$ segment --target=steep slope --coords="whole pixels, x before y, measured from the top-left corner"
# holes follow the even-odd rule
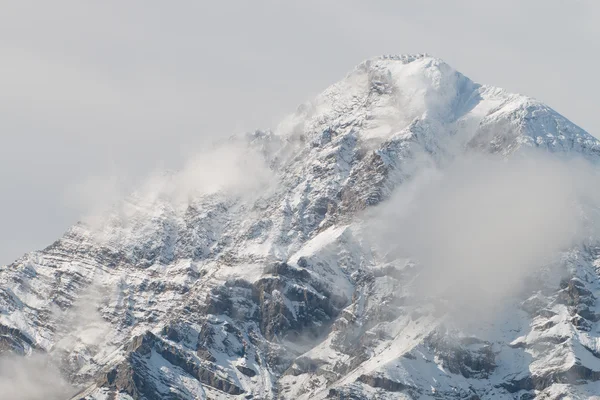
[[[474,83],[440,60],[422,54],[368,60],[281,123],[274,132],[257,132],[229,140],[224,146],[234,146],[242,158],[265,163],[270,175],[251,184],[198,192],[181,206],[168,197],[139,193],[97,225],[77,224],[49,248],[29,254],[0,271],[0,350],[24,355],[47,352],[78,390],[73,399],[215,399],[222,398],[287,399],[536,398],[586,397],[600,390],[600,369],[597,298],[600,249],[591,239],[572,248],[544,270],[550,272],[491,312],[495,317],[458,324],[444,299],[421,299],[413,284],[421,268],[411,260],[382,253],[373,242],[368,225],[370,213],[427,167],[441,168],[469,152],[497,153],[507,157],[531,149],[583,156],[596,163],[600,155],[600,142],[548,107],[532,99]]]

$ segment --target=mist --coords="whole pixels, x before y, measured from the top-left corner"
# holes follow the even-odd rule
[[[596,182],[599,176],[596,167],[581,159],[567,159],[547,153],[530,152],[507,159],[492,155],[473,154],[459,157],[443,169],[425,168],[409,182],[398,188],[388,201],[372,212],[368,231],[373,234],[375,245],[390,260],[409,258],[422,267],[421,272],[412,284],[415,294],[422,299],[443,299],[455,308],[467,307],[481,309],[518,294],[529,276],[543,266],[555,261],[561,253],[595,235],[594,225],[598,220],[598,211],[600,204],[600,189],[588,183]]]
[[[75,389],[66,382],[62,377],[56,364],[46,355],[37,354],[29,357],[11,356],[6,356],[0,357],[0,393],[3,399],[18,400],[64,400],[74,393]]]
[[[83,215],[82,220],[101,241],[103,232],[112,221],[124,227],[130,227],[144,217],[166,207],[176,214],[183,214],[189,206],[205,196],[217,194],[250,201],[270,188],[275,180],[275,175],[268,165],[265,156],[258,150],[247,146],[239,136],[217,143],[184,160],[180,169],[170,171],[156,170],[137,180],[128,180],[117,174],[104,177],[97,177],[69,189],[65,195],[69,203],[82,210]]]

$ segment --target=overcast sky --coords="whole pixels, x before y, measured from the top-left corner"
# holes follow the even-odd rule
[[[282,117],[344,75],[362,60],[376,55],[426,52],[442,58],[473,80],[539,98],[597,137],[600,133],[597,98],[600,91],[600,26],[600,2],[594,0],[346,1],[208,1],[204,0],[20,1],[0,0],[0,264],[11,262],[25,252],[47,246],[95,203],[103,201],[114,179],[132,181],[158,168],[175,168],[211,138],[275,125]]]

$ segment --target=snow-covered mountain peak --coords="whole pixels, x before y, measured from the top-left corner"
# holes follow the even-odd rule
[[[421,118],[427,114],[444,121],[450,121],[457,118],[464,113],[469,101],[479,86],[475,84],[439,59],[424,55],[384,57],[370,59],[360,64],[343,79],[325,90],[313,100],[302,105],[297,112],[284,121],[277,131],[283,133],[302,133],[304,128],[311,130],[320,125],[343,125],[348,118],[356,118],[367,127],[363,136],[383,138],[403,129],[416,118]]]
[[[77,400],[230,399],[499,399],[566,398],[597,392],[600,375],[599,346],[600,244],[594,237],[556,255],[572,238],[569,233],[579,210],[570,210],[569,174],[531,174],[531,163],[497,162],[524,148],[583,156],[598,163],[600,142],[550,108],[530,98],[473,82],[442,61],[427,55],[381,56],[364,62],[283,121],[278,128],[230,138],[177,172],[153,178],[97,224],[78,224],[50,246],[0,269],[0,352],[22,354],[45,353],[75,388]],[[493,159],[490,163],[459,163],[474,153]],[[465,302],[477,301],[476,314],[464,316]],[[484,292],[491,284],[498,287],[492,302]]]
[[[349,132],[348,127],[361,128],[353,132],[359,141],[381,143],[406,130],[410,131],[416,120],[422,120],[436,131],[430,134],[439,136],[442,141],[460,131],[458,147],[468,144],[472,147],[491,146],[487,149],[507,155],[524,145],[566,150],[576,148],[587,154],[598,152],[596,139],[541,102],[526,96],[510,93],[498,88],[475,83],[438,58],[423,54],[416,55],[384,56],[366,60],[353,69],[345,78],[327,88],[314,99],[301,105],[296,112],[285,119],[275,131],[284,136],[306,136],[311,140],[319,140],[315,136],[328,129],[339,132]]]

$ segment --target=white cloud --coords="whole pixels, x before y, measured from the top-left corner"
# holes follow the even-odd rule
[[[81,185],[74,186],[68,193],[68,200],[83,212],[83,220],[92,231],[96,239],[102,241],[107,237],[113,240],[118,233],[113,229],[123,230],[123,234],[131,229],[138,230],[137,234],[144,234],[139,229],[153,223],[153,217],[165,210],[164,217],[177,219],[196,201],[207,195],[219,193],[251,201],[267,191],[274,189],[275,176],[261,152],[247,147],[244,137],[237,137],[220,143],[199,153],[187,160],[179,170],[167,172],[163,170],[156,171],[135,182],[122,180],[118,175],[90,180]]]
[[[466,155],[457,159],[443,170],[429,169],[421,173],[411,182],[399,188],[392,198],[375,211],[371,225],[376,242],[391,258],[402,257],[412,258],[425,268],[415,283],[415,292],[427,297],[447,299],[454,307],[471,306],[486,307],[517,294],[530,274],[556,259],[561,252],[594,234],[600,202],[600,189],[588,183],[598,179],[598,171],[591,165],[581,160],[567,160],[545,154],[516,155],[507,160],[496,156]]]
[[[27,358],[14,356],[0,358],[0,391],[2,398],[14,400],[63,400],[73,394],[74,389],[63,380],[57,367],[47,356],[41,355],[35,355]]]

